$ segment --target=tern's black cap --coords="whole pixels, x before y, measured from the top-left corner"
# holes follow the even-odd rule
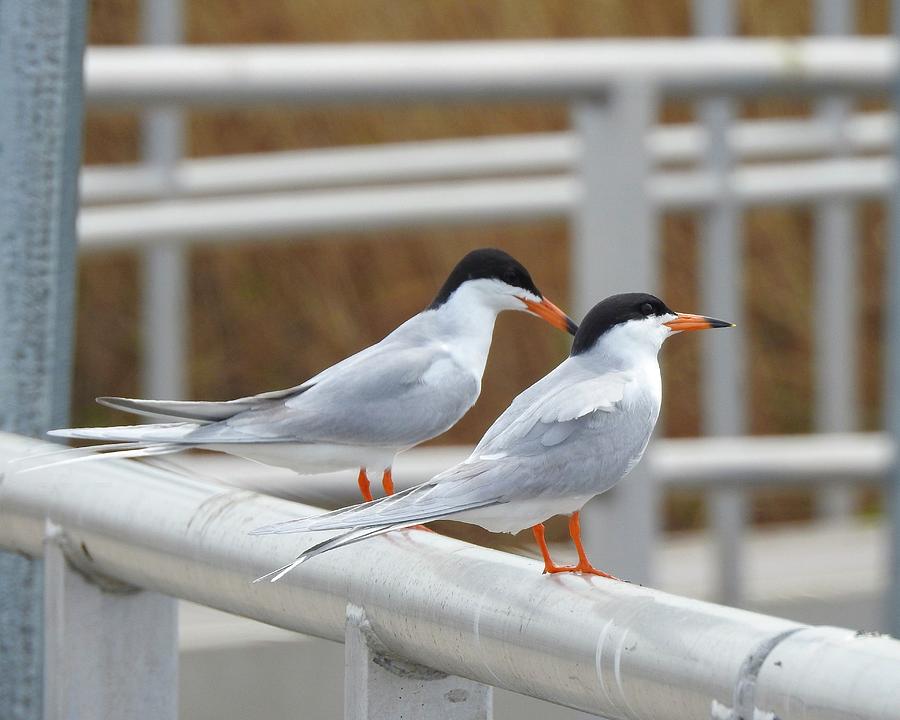
[[[527,269],[514,258],[502,250],[490,248],[485,248],[471,251],[461,259],[454,268],[428,308],[433,310],[445,303],[455,290],[468,280],[483,279],[496,279],[529,292],[539,297],[543,297],[535,285]]]
[[[608,297],[597,304],[586,314],[575,336],[571,350],[571,355],[577,355],[590,349],[603,334],[615,326],[628,321],[676,313],[657,297],[646,293],[626,293]]]

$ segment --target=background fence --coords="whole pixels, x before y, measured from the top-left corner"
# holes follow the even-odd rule
[[[855,201],[886,198],[895,177],[890,149],[897,129],[890,113],[852,113],[855,99],[886,96],[894,67],[893,47],[884,39],[721,40],[735,29],[730,3],[696,2],[696,42],[547,42],[378,48],[230,47],[93,48],[86,64],[87,99],[93,106],[145,107],[146,159],[135,167],[89,167],[84,176],[80,234],[83,252],[135,245],[144,248],[144,394],[159,397],[185,397],[187,246],[315,233],[568,217],[572,227],[571,278],[573,315],[579,316],[599,298],[618,290],[659,287],[659,214],[673,210],[698,214],[701,219],[700,306],[738,323],[739,331],[726,338],[706,338],[703,351],[702,428],[707,435],[741,436],[747,427],[740,218],[747,207],[810,204],[815,212],[815,312],[829,321],[815,325],[816,429],[827,433],[858,429],[857,366],[852,348],[859,344]],[[177,107],[258,103],[306,105],[414,101],[477,102],[537,99],[567,103],[571,109],[571,133],[497,137],[181,160]],[[594,553],[628,576],[649,583],[658,521],[656,482],[624,484],[594,504],[597,521],[585,524]],[[708,484],[718,550],[719,600],[741,604],[741,538],[748,514],[743,491],[734,480],[759,475],[757,458],[743,452],[747,464],[739,466],[720,455],[719,482]],[[820,110],[809,119],[734,121],[735,101],[761,95],[815,98]],[[846,517],[853,503],[849,483],[872,480],[853,466],[843,483],[831,482],[817,493],[823,517]],[[148,37],[164,44],[178,39],[176,6],[153,3],[146,20]],[[850,32],[850,2],[818,3],[817,25],[823,36]],[[659,104],[673,97],[697,101],[698,123],[678,126],[658,124]],[[772,483],[791,475],[788,465],[770,465]],[[615,543],[626,527],[634,530],[635,543]],[[798,439],[798,458],[806,446]]]
[[[703,352],[703,427],[708,439],[659,441],[633,478],[591,505],[587,542],[598,561],[637,581],[652,581],[661,487],[702,485],[713,497],[719,600],[742,603],[741,550],[748,487],[760,482],[829,483],[819,502],[824,517],[848,513],[848,484],[891,473],[900,417],[900,322],[888,311],[888,434],[859,434],[857,373],[850,348],[858,347],[854,202],[896,196],[896,123],[894,113],[855,110],[856,100],[889,98],[898,72],[895,45],[886,39],[724,40],[736,24],[730,3],[697,2],[695,41],[536,42],[334,47],[180,47],[180,6],[146,2],[144,26],[148,48],[91,48],[85,67],[87,102],[94,107],[138,107],[144,115],[145,157],[135,166],[85,170],[79,231],[83,252],[139,246],[144,258],[144,392],[158,396],[185,396],[187,248],[193,245],[329,231],[563,217],[571,221],[571,314],[580,315],[599,297],[621,290],[659,286],[660,213],[678,209],[701,217],[701,308],[742,324],[740,215],[749,207],[802,203],[814,207],[816,311],[816,368],[817,428],[828,436],[747,439],[747,345],[741,333],[709,338]],[[897,704],[878,675],[853,675],[862,667],[893,668],[896,645],[680,600],[622,586],[605,595],[540,595],[550,607],[608,605],[589,632],[570,626],[556,642],[573,652],[553,659],[580,667],[537,688],[538,666],[483,654],[481,643],[498,645],[503,656],[515,644],[504,625],[480,636],[482,617],[449,618],[419,595],[409,599],[441,633],[433,651],[420,636],[403,635],[413,609],[374,619],[352,609],[386,603],[376,578],[386,567],[309,574],[262,600],[245,588],[244,578],[270,559],[236,541],[242,525],[222,519],[222,513],[296,512],[289,506],[114,463],[107,481],[64,486],[55,475],[30,485],[8,472],[0,492],[3,547],[47,557],[48,713],[64,714],[66,701],[151,703],[158,718],[173,715],[174,605],[168,597],[139,592],[125,602],[121,581],[336,639],[350,601],[348,695],[361,716],[396,689],[372,668],[399,657],[469,677],[434,697],[463,690],[483,715],[491,700],[480,680],[612,717],[736,715],[763,707],[789,719],[800,704],[839,718],[849,705],[865,717],[888,717]],[[37,37],[34,24],[6,25],[0,44],[25,58],[28,44],[7,41],[14,26],[24,40],[59,41],[46,56],[55,82],[41,95],[27,82],[9,93],[19,114],[34,97],[54,108],[47,125],[66,137],[65,154],[40,142],[50,132],[17,134],[27,151],[45,158],[43,186],[16,198],[4,197],[3,218],[28,207],[64,221],[43,234],[50,242],[40,253],[26,242],[10,245],[4,268],[24,257],[30,271],[10,282],[2,319],[10,347],[28,347],[33,367],[8,350],[3,358],[12,411],[3,426],[27,432],[62,423],[65,367],[65,310],[71,296],[71,265],[53,244],[66,248],[65,211],[77,144],[71,136],[80,112],[77,71],[58,59],[78,55],[83,9],[61,1],[53,34]],[[571,114],[570,132],[192,160],[183,159],[183,111],[194,106],[365,104],[379,102],[516,102],[531,99],[566,104]],[[112,633],[149,668],[160,683],[129,687],[117,701],[101,679],[121,661],[63,687],[57,682],[85,656],[106,657],[97,641]],[[0,700],[30,713],[40,640],[34,606],[20,634]],[[793,120],[736,121],[735,102],[760,95],[814,98],[815,116]],[[635,640],[620,608],[662,606],[661,627],[689,610],[698,623],[662,642],[655,630]],[[27,599],[12,613],[25,616],[37,570],[7,564],[4,557],[0,621],[8,614],[8,597]],[[849,32],[851,2],[818,3],[817,28],[823,36]],[[659,107],[672,98],[697,104],[698,120],[681,126],[659,124]],[[887,271],[888,307],[900,307],[900,242],[894,237]],[[705,653],[688,674],[660,681],[659,663],[680,667],[687,639]],[[488,552],[465,551],[512,587],[519,576]],[[438,561],[428,548],[397,552],[395,566]],[[531,594],[499,608],[517,619],[537,598]],[[186,532],[165,522],[177,493]],[[535,627],[535,637],[517,648],[528,659],[547,630]],[[20,439],[5,438],[6,458],[18,456]],[[290,621],[283,610],[293,603],[309,613]],[[21,127],[21,119],[7,110],[2,127]],[[122,517],[106,514],[105,500],[122,508]],[[8,69],[0,77],[9,86],[22,79]],[[605,646],[609,631],[619,627],[616,647]],[[825,651],[829,673],[813,673]],[[730,647],[707,647],[702,638],[714,637]],[[890,506],[900,518],[900,493],[893,494]],[[359,588],[335,586],[352,575]],[[584,670],[591,683],[571,686]],[[429,537],[444,552],[453,543]],[[896,628],[900,602],[890,602]],[[26,699],[5,697],[10,686]],[[788,687],[799,676],[809,685]]]

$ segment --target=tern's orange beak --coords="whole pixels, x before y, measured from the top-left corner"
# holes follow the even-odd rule
[[[729,327],[734,327],[735,324],[700,315],[682,313],[678,313],[676,318],[663,324],[676,331],[690,331]]]
[[[578,327],[573,320],[568,317],[561,309],[545,298],[539,302],[535,302],[525,298],[519,297],[526,307],[528,311],[544,320],[555,327],[568,332],[573,335],[577,332]]]

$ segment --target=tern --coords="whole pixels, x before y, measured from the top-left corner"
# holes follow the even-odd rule
[[[276,581],[299,564],[322,553],[395,530],[439,519],[450,519],[479,525],[490,531],[514,533],[530,527],[542,555],[545,573],[574,572],[613,577],[590,564],[581,542],[579,514],[586,501],[616,485],[637,463],[646,449],[659,414],[662,392],[658,353],[666,338],[681,332],[734,326],[709,317],[675,312],[656,296],[643,293],[618,294],[601,301],[587,314],[575,336],[569,357],[542,379],[520,394],[493,424],[467,459],[421,484],[385,498],[317,516],[270,525],[253,531],[256,535],[337,530],[347,531],[311,547],[290,563],[258,579]],[[567,567],[553,563],[544,536],[544,520],[557,514],[569,515],[569,531],[578,555],[578,563]]]
[[[109,407],[176,422],[100,428],[73,428],[50,431],[52,436],[106,441],[111,444],[93,448],[112,455],[138,457],[171,453],[190,448],[215,450],[303,473],[316,473],[359,467],[358,484],[365,500],[372,499],[367,471],[380,471],[385,492],[393,493],[391,469],[396,454],[437,436],[452,427],[478,399],[497,314],[505,310],[524,310],[573,335],[578,328],[566,314],[541,294],[525,267],[505,252],[491,248],[471,251],[455,266],[431,304],[380,341],[294,387],[223,402],[174,401],[103,397],[96,401]]]

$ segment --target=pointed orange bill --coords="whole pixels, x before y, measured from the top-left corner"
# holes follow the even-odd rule
[[[526,307],[528,311],[557,328],[568,332],[573,335],[577,332],[578,326],[561,309],[545,298],[538,302],[532,301],[523,297],[519,297]]]
[[[663,324],[676,331],[690,331],[729,327],[734,327],[735,324],[708,317],[694,314],[678,313],[676,318]]]

